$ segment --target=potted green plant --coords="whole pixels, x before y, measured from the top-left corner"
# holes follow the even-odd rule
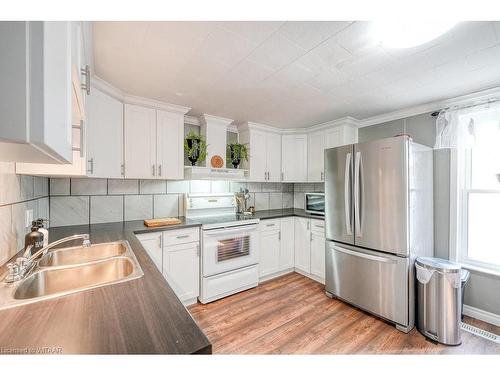
[[[197,162],[201,162],[205,160],[207,155],[207,145],[205,139],[202,135],[198,134],[191,130],[187,135],[184,141],[184,149],[186,153],[188,160],[190,161],[192,166],[195,166]]]
[[[227,144],[227,157],[231,162],[231,163],[235,169],[237,169],[242,159],[244,159],[248,161],[248,150],[246,145],[238,143]]]

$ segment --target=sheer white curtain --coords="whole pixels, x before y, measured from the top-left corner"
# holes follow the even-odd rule
[[[495,102],[463,108],[451,108],[440,112],[436,121],[436,136],[435,149],[447,148],[464,149],[469,149],[475,146],[477,133],[482,124],[489,124],[496,123],[500,127],[500,102]]]

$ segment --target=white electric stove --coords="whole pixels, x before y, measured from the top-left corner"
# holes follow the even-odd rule
[[[245,215],[236,214],[236,202],[233,194],[187,194],[185,198],[185,214],[187,218],[202,223],[202,232],[201,279],[200,302],[207,303],[253,287],[258,286],[259,245],[260,241],[259,228],[259,220]]]

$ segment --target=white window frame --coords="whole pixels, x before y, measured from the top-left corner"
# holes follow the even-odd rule
[[[471,156],[468,150],[462,150],[450,149],[450,237],[449,241],[450,247],[450,259],[460,263],[464,268],[498,276],[500,276],[500,266],[472,259],[467,256],[468,244],[468,195],[475,192],[486,193],[498,193],[498,190],[484,189],[470,189],[471,165],[470,161]]]

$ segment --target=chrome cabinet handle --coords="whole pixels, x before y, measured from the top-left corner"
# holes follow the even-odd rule
[[[283,182],[284,178],[284,172],[281,172],[281,179]]]
[[[80,157],[83,158],[84,154],[83,150],[84,146],[84,121],[82,120],[80,120]]]
[[[310,221],[307,221],[307,230],[311,229],[310,228]]]
[[[152,165],[152,176],[155,176],[155,165]]]
[[[124,176],[125,176],[125,165],[123,164],[121,164],[121,175]]]
[[[279,239],[281,242],[281,231],[279,231],[278,234]]]
[[[88,161],[89,165],[90,163],[90,168],[89,166],[88,172],[89,174],[93,174],[94,172],[94,159],[92,158],[91,157]]]
[[[197,252],[197,256],[200,257],[200,245],[198,244],[196,244]]]
[[[357,237],[362,237],[361,221],[360,214],[361,216],[360,201],[360,174],[361,154],[358,150],[356,153],[355,161],[354,184],[354,196],[355,218],[355,232]]]
[[[175,237],[178,239],[188,238],[190,236],[188,235],[180,235]]]
[[[273,223],[271,224],[266,224],[267,227],[270,227],[276,225]]]
[[[90,85],[91,74],[89,65],[85,65],[85,67],[81,69],[81,73],[84,77],[85,75],[85,83],[81,84],[81,88],[86,91],[86,95],[90,95],[91,89],[90,90],[91,83]]]
[[[351,153],[347,153],[346,156],[345,166],[344,185],[344,201],[345,211],[346,231],[348,235],[352,235],[351,217],[350,212],[351,207],[350,192],[350,185],[351,181],[350,176],[351,176],[350,172],[351,164]]]
[[[320,180],[323,181],[324,179],[324,173],[322,170],[320,173]]]
[[[158,168],[159,170],[158,175],[161,176],[162,174],[162,165],[160,164]]]

